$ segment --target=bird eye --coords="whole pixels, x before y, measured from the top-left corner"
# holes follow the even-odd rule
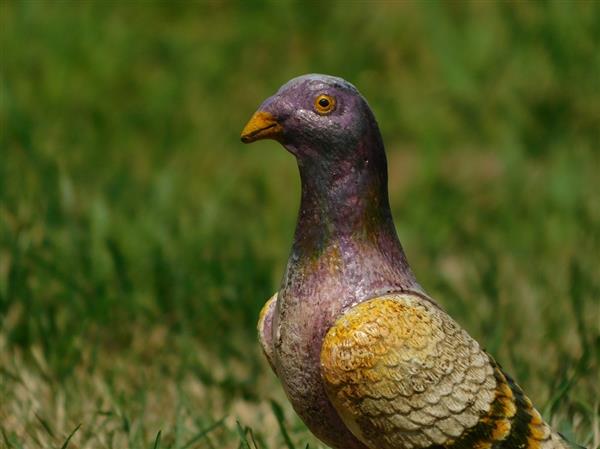
[[[324,94],[320,94],[315,100],[314,106],[317,113],[321,115],[326,115],[333,111],[335,107],[335,99],[331,96]]]

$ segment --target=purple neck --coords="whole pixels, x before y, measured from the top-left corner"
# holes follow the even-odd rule
[[[367,242],[374,232],[389,235],[396,235],[389,206],[385,176],[379,176],[369,165],[374,161],[362,160],[358,167],[339,161],[333,168],[304,163],[299,164],[302,188],[300,209],[295,234],[294,248],[305,255],[314,255],[341,239],[349,239]]]
[[[387,185],[387,164],[382,144],[380,139],[370,139],[371,146],[359,142],[352,154],[351,160],[333,157],[326,163],[308,158],[299,160],[302,189],[301,203],[292,252],[288,265],[288,271],[307,270],[324,254],[329,254],[336,247],[341,259],[336,261],[326,255],[330,269],[325,270],[328,276],[338,277],[340,283],[350,284],[367,281],[377,291],[391,289],[418,288],[396,233],[389,204]],[[356,268],[354,261],[363,261]],[[372,149],[373,140],[378,144]],[[380,273],[390,273],[386,277]]]

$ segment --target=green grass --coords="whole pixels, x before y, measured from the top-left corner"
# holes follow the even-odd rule
[[[419,282],[514,375],[547,419],[567,436],[591,448],[600,445],[600,388],[597,382],[600,356],[600,201],[600,89],[600,8],[595,1],[493,2],[300,3],[283,1],[226,3],[5,0],[0,5],[0,448],[289,448],[322,447],[298,421],[259,351],[254,328],[260,306],[277,288],[291,243],[299,194],[295,160],[273,142],[244,147],[239,142],[239,131],[262,100],[290,78],[306,72],[332,73],[349,79],[366,95],[379,120],[389,153],[391,200],[399,233]]]

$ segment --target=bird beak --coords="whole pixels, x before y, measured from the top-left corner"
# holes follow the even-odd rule
[[[271,113],[262,111],[257,111],[251,118],[242,131],[241,136],[241,141],[244,143],[249,143],[263,139],[269,139],[280,140],[283,132],[283,128]]]

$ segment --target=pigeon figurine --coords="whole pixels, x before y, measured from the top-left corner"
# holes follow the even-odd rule
[[[386,156],[380,131],[370,107],[354,86],[341,78],[311,73],[291,80],[263,103],[242,131],[241,142],[248,143],[263,139],[275,139],[297,158],[301,181],[301,203],[293,244],[280,289],[263,307],[258,324],[259,338],[266,357],[297,413],[315,436],[335,449],[514,449],[555,449],[572,447],[548,426],[522,390],[460,325],[455,321],[417,284],[396,233],[388,200]]]

